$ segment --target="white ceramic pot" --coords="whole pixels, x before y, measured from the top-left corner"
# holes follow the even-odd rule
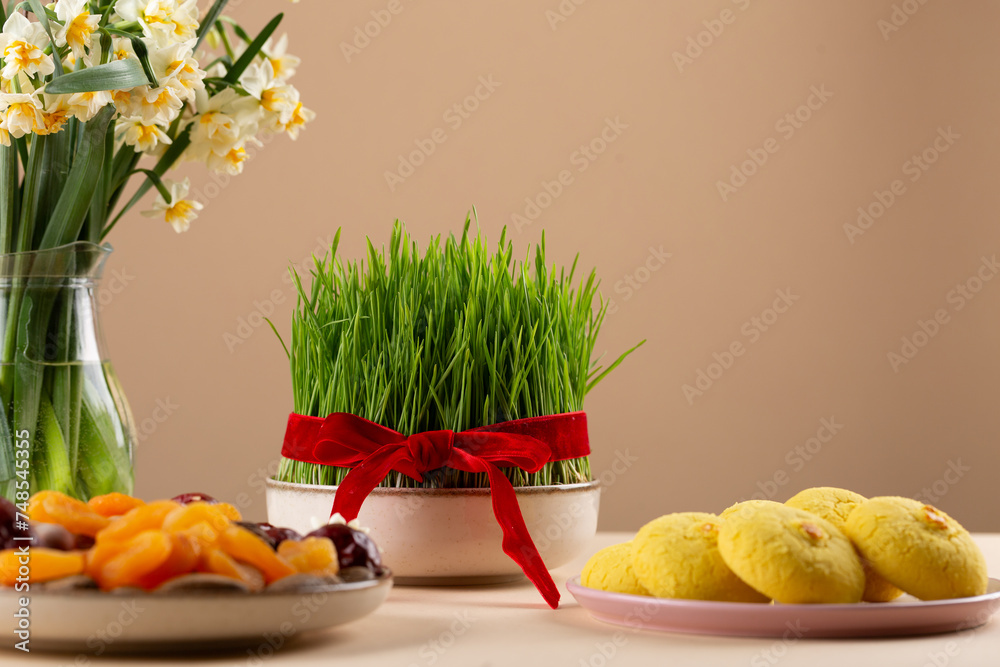
[[[502,534],[493,513],[489,489],[416,489],[376,488],[363,504],[358,519],[383,551],[385,564],[391,569],[397,584],[436,584],[485,583],[515,580],[523,575],[518,565],[502,551]],[[553,569],[570,561],[588,546],[596,532],[600,497],[599,481],[585,483],[536,487],[516,487],[515,492],[526,525],[547,567]],[[306,533],[327,522],[337,487],[290,483],[268,479],[266,494],[269,523]]]

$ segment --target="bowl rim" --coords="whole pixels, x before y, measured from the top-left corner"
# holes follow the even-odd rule
[[[376,487],[369,496],[437,496],[441,497],[454,496],[491,496],[490,487],[468,488],[418,488]],[[567,484],[536,486],[514,486],[515,495],[548,495],[586,492],[599,490],[601,483],[598,478],[590,481]],[[336,493],[337,485],[321,485],[280,481],[269,475],[265,480],[267,489],[291,490],[324,495]]]

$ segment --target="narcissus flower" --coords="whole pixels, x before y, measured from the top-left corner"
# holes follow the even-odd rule
[[[18,138],[33,132],[38,128],[44,128],[45,124],[42,112],[42,104],[35,93],[16,93],[0,92],[0,123],[11,136]]]
[[[265,125],[277,131],[290,121],[299,101],[299,92],[293,87],[276,79],[271,61],[266,61],[262,64],[251,64],[240,78],[240,83],[251,96],[260,102],[260,106],[265,112],[266,121]]]
[[[0,74],[4,78],[10,80],[22,72],[30,76],[38,74],[45,76],[54,73],[54,63],[51,56],[43,52],[49,42],[44,30],[39,23],[29,21],[25,16],[18,12],[13,12],[7,20],[0,35],[0,50],[5,64]]]
[[[262,55],[271,63],[273,71],[274,77],[279,80],[284,81],[292,77],[295,73],[299,64],[301,63],[301,59],[287,52],[288,38],[286,33],[276,43],[272,45],[271,40],[267,40],[264,45],[262,51]]]
[[[91,119],[105,106],[113,102],[112,94],[108,91],[97,91],[95,92],[77,93],[69,95],[66,102],[69,114],[84,122]]]
[[[88,0],[58,0],[55,5],[55,13],[62,25],[56,24],[55,38],[57,45],[68,45],[76,58],[84,57],[87,49],[91,46],[92,36],[99,26],[101,15],[90,15]]]
[[[139,152],[152,152],[160,145],[173,143],[171,139],[159,125],[144,123],[141,118],[120,119],[115,131],[125,144],[132,146]]]
[[[153,203],[153,209],[141,213],[147,217],[156,217],[162,214],[167,222],[173,227],[176,232],[181,233],[188,230],[191,222],[198,217],[197,212],[205,208],[200,202],[186,199],[190,189],[190,179],[186,178],[181,182],[165,180],[164,184],[172,197],[168,203],[160,193]]]
[[[157,45],[166,46],[172,43],[188,41],[195,38],[199,24],[199,16],[196,0],[119,0],[115,5],[115,11],[125,21],[136,21],[141,25],[145,36],[154,40]]]
[[[315,112],[309,109],[304,107],[302,103],[298,102],[289,122],[284,125],[284,130],[292,140],[297,140],[300,131],[307,122],[311,122],[316,116]]]
[[[214,151],[209,153],[206,160],[208,167],[217,173],[226,173],[234,176],[242,173],[244,164],[249,157],[244,145],[240,144],[235,146],[227,152],[220,155]]]
[[[188,155],[191,159],[208,160],[211,153],[220,158],[231,158],[230,152],[255,135],[258,130],[259,104],[253,98],[239,95],[234,89],[226,89],[210,98],[201,91],[197,96],[197,106],[198,114],[192,123],[191,144]]]

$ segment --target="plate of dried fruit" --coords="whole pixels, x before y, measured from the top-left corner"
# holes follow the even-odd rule
[[[0,631],[31,649],[92,653],[165,651],[217,648],[244,648],[256,654],[267,654],[296,637],[356,620],[373,612],[386,598],[392,585],[391,572],[382,565],[380,551],[363,530],[340,523],[327,524],[304,536],[285,528],[245,522],[234,507],[202,494],[184,494],[173,499],[148,503],[120,494],[103,495],[86,503],[48,490],[34,495],[27,507],[21,509],[0,498],[0,619]]]

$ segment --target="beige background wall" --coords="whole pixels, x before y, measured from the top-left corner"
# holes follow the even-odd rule
[[[163,223],[132,215],[111,238],[116,247],[103,317],[110,348],[142,432],[137,454],[138,492],[152,498],[198,489],[241,502],[250,516],[264,517],[261,477],[277,456],[292,397],[284,353],[266,325],[238,331],[239,321],[270,313],[286,332],[293,294],[283,275],[289,261],[302,261],[343,225],[343,254],[359,257],[367,234],[380,245],[399,216],[419,239],[458,229],[472,204],[491,239],[566,169],[573,181],[514,238],[519,254],[545,230],[552,259],[597,267],[615,307],[600,344],[613,354],[645,336],[647,345],[590,396],[594,471],[607,475],[601,527],[628,530],[665,511],[716,510],[758,491],[780,500],[811,484],[844,485],[865,494],[924,494],[976,530],[1000,530],[996,499],[1000,426],[1000,280],[975,283],[983,258],[1000,252],[998,204],[1000,5],[986,0],[895,2],[916,13],[885,38],[878,22],[892,19],[891,0],[823,2],[589,0],[552,26],[560,0],[466,3],[401,0],[402,11],[348,63],[339,47],[388,2],[306,2],[234,2],[236,14],[253,33],[281,9],[294,52],[304,58],[296,83],[319,117],[296,144],[283,138],[267,145],[240,176],[219,188],[201,168],[189,170],[207,208],[188,234],[176,235]],[[447,139],[392,192],[383,174],[439,127]],[[943,323],[908,362],[894,367],[887,358],[939,311]],[[844,229],[898,179],[893,203],[851,243]],[[717,186],[749,155],[767,160],[723,201]],[[482,78],[496,82],[460,124],[446,111],[476,92]],[[601,135],[607,119],[622,124],[592,163],[575,152]],[[685,396],[683,384],[695,385],[700,370],[718,376],[702,395]],[[709,366],[735,343],[743,352],[726,369]],[[795,297],[785,313],[768,312],[778,289]],[[679,68],[675,56],[700,37],[704,47]],[[651,248],[671,256],[647,274]],[[981,290],[969,299],[952,290],[968,281]],[[930,147],[926,171],[908,161]],[[225,334],[250,334],[227,347]]]

